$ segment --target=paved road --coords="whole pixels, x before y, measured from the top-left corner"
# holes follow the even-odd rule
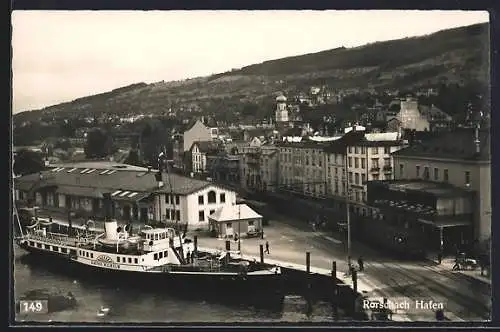
[[[434,310],[415,309],[415,300],[433,301],[437,303],[443,303],[446,317],[451,320],[486,320],[490,318],[491,298],[491,285],[459,272],[456,272],[428,261],[405,261],[392,258],[385,254],[359,243],[353,242],[351,252],[354,259],[362,255],[365,261],[365,272],[359,274],[359,279],[373,287],[373,291],[365,295],[371,298],[379,298],[384,297],[394,301],[407,301],[410,305],[410,309],[395,315],[399,315],[398,320],[421,321],[426,320],[435,320]],[[271,224],[265,230],[265,240],[257,239],[243,239],[241,243],[242,254],[259,256],[259,245],[269,241],[270,247],[270,254],[265,256],[270,258],[300,264],[305,264],[305,251],[311,252],[311,265],[319,268],[330,269],[334,259],[337,263],[338,271],[347,271],[346,254],[346,248],[340,237],[319,232],[313,232],[308,226],[298,222],[280,218],[280,220],[271,220]],[[216,239],[200,237],[199,242],[201,246],[218,247],[222,249],[225,241]],[[233,250],[237,250],[237,243],[233,241],[231,245]]]

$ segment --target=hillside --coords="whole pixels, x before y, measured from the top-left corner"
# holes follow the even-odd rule
[[[374,43],[354,48],[341,48],[310,54],[268,61],[220,74],[181,81],[149,84],[140,83],[101,94],[82,98],[70,102],[48,107],[39,112],[22,112],[14,117],[26,119],[43,114],[63,114],[69,116],[73,113],[90,115],[103,112],[120,113],[137,113],[144,112],[163,113],[171,109],[178,112],[193,111],[216,113],[222,110],[229,112],[241,111],[241,106],[250,103],[265,109],[265,114],[273,101],[274,95],[279,91],[293,92],[307,89],[311,85],[327,85],[331,90],[342,89],[387,89],[396,88],[400,90],[411,89],[422,86],[435,86],[441,84],[475,84],[483,87],[488,86],[489,76],[489,24],[479,24],[471,26],[442,31],[426,36]]]

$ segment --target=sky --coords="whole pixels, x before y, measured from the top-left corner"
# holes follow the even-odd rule
[[[218,73],[268,60],[326,50],[342,46],[354,47],[374,42],[429,34],[441,30],[489,21],[489,14],[485,11],[333,11],[14,11],[12,15],[12,35],[13,113],[37,109],[139,82],[149,83],[184,79]]]

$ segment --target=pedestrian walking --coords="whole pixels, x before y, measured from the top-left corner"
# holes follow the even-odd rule
[[[269,242],[267,240],[265,244],[266,250],[264,251],[268,254],[270,254],[269,246]]]
[[[361,256],[358,258],[358,262],[359,270],[360,272],[364,271],[364,262],[362,257]]]
[[[459,270],[460,266],[459,263],[459,259],[460,258],[456,257],[454,267],[453,265],[452,270]]]
[[[438,264],[441,264],[442,262],[442,252],[439,252],[438,255],[437,259],[438,257]]]

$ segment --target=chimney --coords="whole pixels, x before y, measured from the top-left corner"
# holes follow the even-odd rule
[[[475,150],[476,154],[479,154],[481,152],[480,147],[479,130],[479,124],[477,124],[475,130],[475,141],[474,139],[475,146]]]
[[[159,172],[155,174],[155,178],[157,182],[158,186],[158,188],[159,188],[163,187],[163,183],[162,174],[160,170]]]

